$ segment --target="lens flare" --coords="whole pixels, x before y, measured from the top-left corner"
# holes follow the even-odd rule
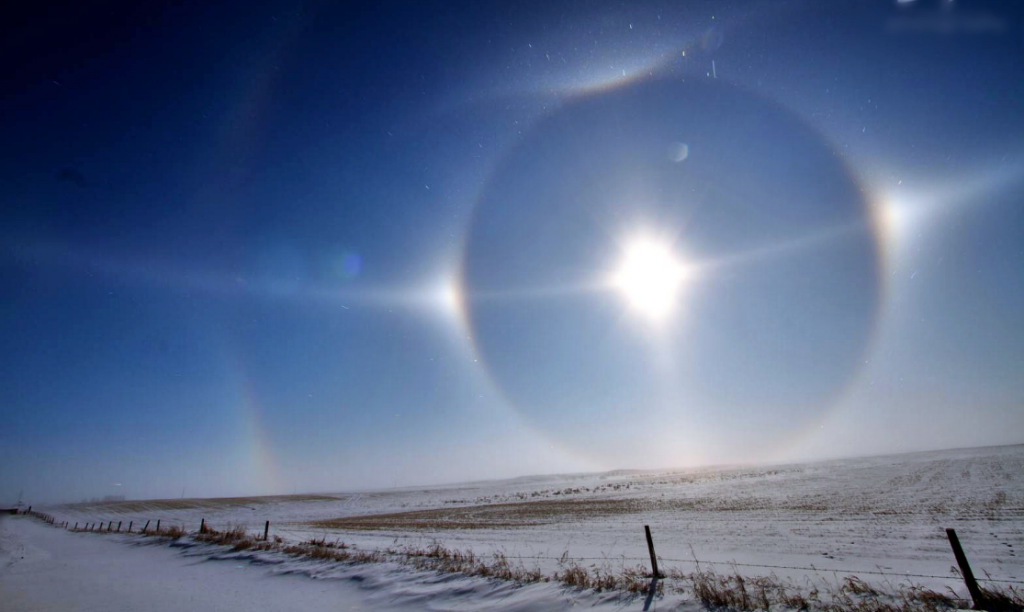
[[[621,292],[635,311],[654,322],[664,321],[673,311],[678,299],[678,294],[685,277],[685,271],[683,266],[667,244],[650,238],[639,238],[629,243],[624,252],[622,262],[613,275],[611,281],[612,285]]]

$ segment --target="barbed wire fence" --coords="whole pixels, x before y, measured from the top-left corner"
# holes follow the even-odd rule
[[[516,555],[501,554],[502,558],[524,561],[587,562],[634,561],[640,563],[647,561],[655,565],[657,561],[697,565],[737,567],[800,571],[848,576],[875,575],[887,577],[936,579],[941,580],[972,581],[997,584],[1024,585],[1024,580],[991,577],[975,578],[968,568],[964,571],[966,562],[961,564],[960,574],[953,571],[946,575],[923,574],[906,572],[830,567],[766,564],[693,558],[685,559],[654,555],[653,543],[649,542],[651,557],[615,556],[590,557],[586,556]],[[117,521],[118,527],[113,529],[114,521],[104,521],[87,523],[81,528],[71,527],[67,520],[58,524],[53,516],[42,512],[32,511],[31,507],[22,514],[33,516],[52,526],[85,533],[128,533],[147,535],[145,531],[132,532],[129,522],[129,531],[121,532],[122,521]],[[422,557],[422,553],[413,553],[391,548],[358,549],[365,553],[378,554],[384,557]],[[301,541],[311,533],[278,528],[276,533],[285,533]],[[203,518],[199,530],[191,532],[181,529],[185,535],[201,534],[210,528]],[[661,575],[655,566],[654,572],[659,574],[659,579],[670,580],[675,578]],[[269,521],[266,520],[265,539],[269,529]],[[953,547],[955,552],[959,547],[959,541]],[[955,531],[950,537],[952,543],[955,537]]]

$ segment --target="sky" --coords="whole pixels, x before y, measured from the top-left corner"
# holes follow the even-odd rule
[[[0,501],[246,495],[384,488],[550,473],[802,460],[1024,442],[1024,8],[1006,3],[959,0],[598,2],[150,3],[41,6],[3,20],[0,172]]]

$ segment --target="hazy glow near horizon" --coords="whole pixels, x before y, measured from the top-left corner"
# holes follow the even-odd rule
[[[678,299],[678,295],[686,276],[684,267],[669,245],[661,241],[647,237],[634,238],[626,245],[621,262],[612,277],[612,285],[621,292],[635,312],[656,323],[663,322],[674,312]]]

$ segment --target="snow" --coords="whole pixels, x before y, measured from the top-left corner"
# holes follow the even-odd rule
[[[1024,446],[1008,446],[758,467],[730,467],[545,476],[455,485],[302,496],[208,500],[173,500],[56,506],[40,509],[69,522],[134,521],[136,529],[148,520],[181,525],[194,532],[203,518],[216,529],[238,524],[261,533],[264,520],[271,520],[271,533],[292,541],[325,535],[365,549],[439,541],[450,548],[470,549],[483,554],[499,551],[550,572],[564,552],[584,564],[611,567],[649,565],[642,525],[650,525],[662,566],[692,571],[694,556],[724,572],[735,570],[749,576],[774,574],[795,580],[829,579],[852,573],[871,583],[897,582],[911,573],[913,582],[933,588],[965,590],[950,570],[955,563],[943,529],[955,527],[977,576],[1024,581],[1024,565],[1016,552],[1024,546]],[[388,564],[356,567],[322,566],[294,560],[257,559],[262,565],[249,568],[250,554],[225,555],[205,548],[186,552],[244,562],[246,576],[260,572],[301,573],[346,584],[356,581],[359,593],[389,593],[387,602],[431,603],[437,610],[499,596],[510,608],[543,599],[545,608],[585,598],[589,606],[604,600],[595,595],[571,594],[551,583],[517,588],[480,579],[442,577]],[[50,528],[52,548],[60,537],[73,541],[132,541],[132,537],[66,533]],[[135,547],[132,554],[155,555],[151,547]]]
[[[313,610],[328,599],[340,610],[380,610],[357,591],[343,584],[321,583],[314,584],[300,577],[283,575],[267,581],[267,570],[254,565],[231,563],[200,563],[165,546],[127,546],[113,538],[71,533],[48,526],[29,517],[0,517],[0,597],[4,609],[12,611],[123,610],[181,611],[232,610]]]
[[[244,553],[224,554],[220,547],[182,543],[172,545],[138,536],[68,532],[25,516],[0,516],[0,598],[5,612],[90,611],[110,612],[148,610],[157,612],[246,610],[257,611],[373,610],[379,612],[400,612],[416,610],[444,610],[489,609],[512,612],[542,609],[563,610],[582,604],[599,609],[622,610],[622,597],[572,592],[552,584],[517,586],[506,582],[438,575],[385,564],[355,567],[294,560],[275,553],[265,553],[261,559]]]

